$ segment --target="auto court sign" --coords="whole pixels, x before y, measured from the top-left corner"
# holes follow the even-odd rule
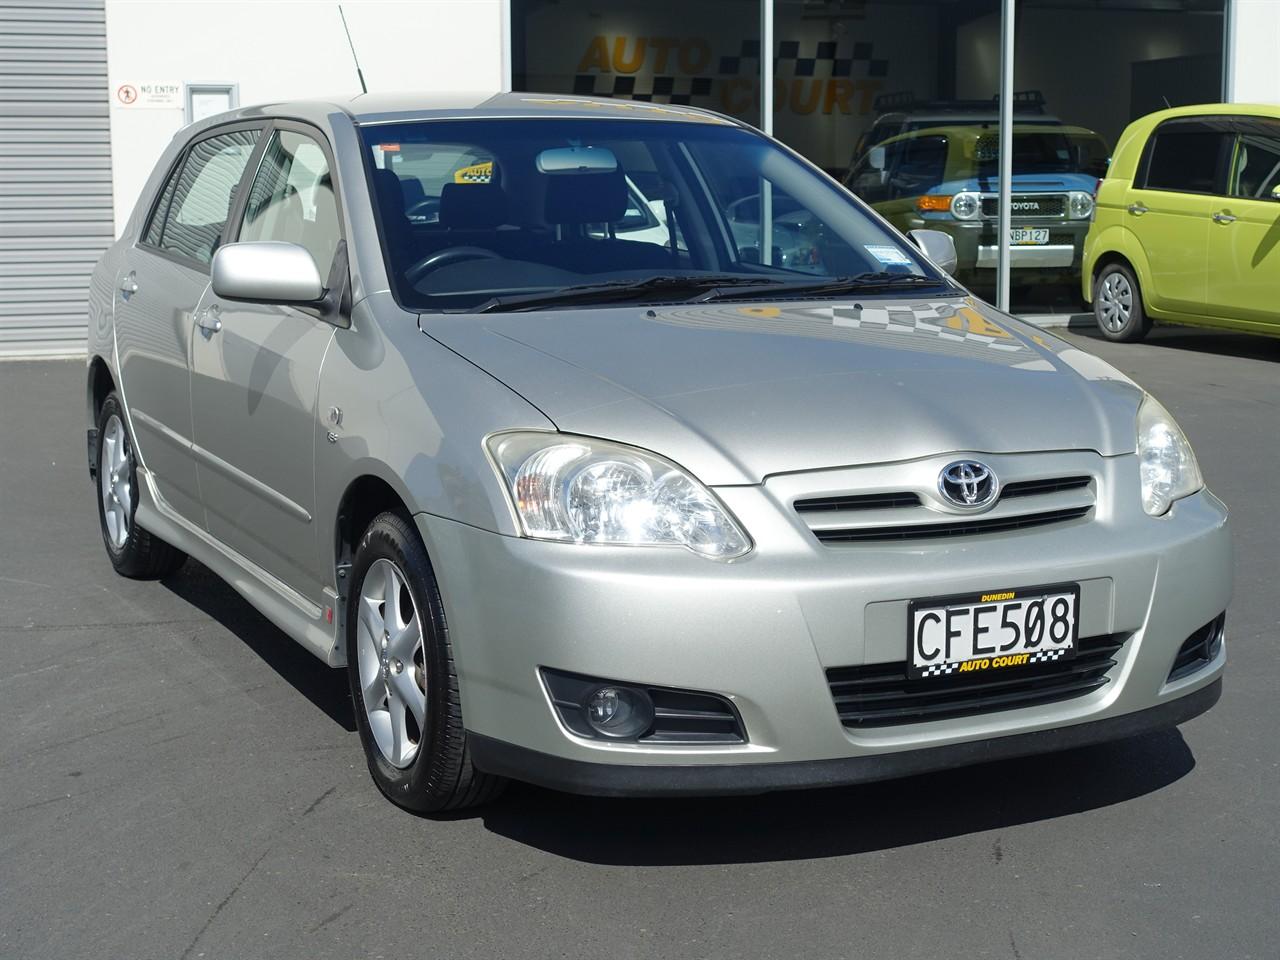
[[[113,105],[119,107],[140,108],[183,109],[182,88],[181,82],[144,82],[142,83],[117,83],[114,90]]]

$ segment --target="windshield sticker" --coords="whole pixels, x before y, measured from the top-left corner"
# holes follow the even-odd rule
[[[897,265],[912,266],[915,262],[905,252],[894,246],[888,245],[880,245],[866,244],[863,248],[883,265]]]

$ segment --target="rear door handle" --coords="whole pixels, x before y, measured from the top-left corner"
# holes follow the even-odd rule
[[[220,318],[220,309],[216,303],[198,313],[196,317],[196,322],[200,329],[210,334],[220,332],[222,328],[222,322]]]
[[[128,300],[130,296],[138,291],[139,287],[136,278],[136,271],[130,271],[121,282],[120,289],[124,300]]]
[[[1128,212],[1136,216],[1140,216],[1148,212],[1149,208],[1139,202],[1133,202],[1127,208]]]
[[[1226,212],[1218,212],[1213,215],[1212,219],[1216,222],[1222,224],[1228,224],[1236,221],[1237,217]]]

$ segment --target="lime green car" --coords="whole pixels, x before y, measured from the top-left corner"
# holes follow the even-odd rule
[[[1110,340],[1133,341],[1143,338],[1155,320],[1280,336],[1280,107],[1271,105],[1215,104],[1162,110],[1135,121],[1124,131],[1096,199],[1095,218],[1085,241],[1082,276],[1084,300],[1092,302],[1099,331]]]

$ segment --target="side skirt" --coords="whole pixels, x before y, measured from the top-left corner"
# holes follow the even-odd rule
[[[269,620],[314,655],[330,666],[344,666],[345,657],[337,641],[340,620],[336,596],[326,598],[335,613],[333,624],[325,624],[324,609],[258,566],[164,506],[149,472],[139,464],[137,471],[146,494],[139,499],[135,520],[145,529],[203,563],[224,580]]]

